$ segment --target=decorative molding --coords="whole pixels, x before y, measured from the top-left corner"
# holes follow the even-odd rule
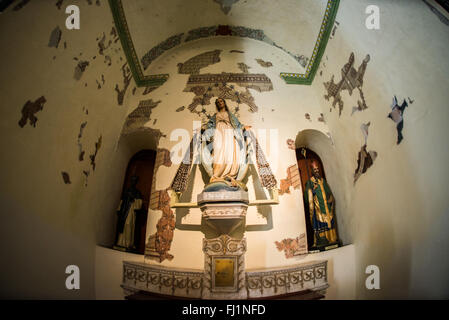
[[[332,27],[333,27],[338,9],[340,0],[329,0],[327,4],[325,12],[320,29],[311,58],[307,65],[305,74],[281,72],[280,76],[288,84],[296,84],[311,85],[313,81],[328,42]]]
[[[248,298],[256,298],[273,296],[296,292],[308,289],[316,291],[328,288],[327,275],[327,261],[323,261],[319,262],[314,262],[304,265],[298,265],[288,268],[276,269],[264,271],[246,271],[246,286],[248,294]]]
[[[248,203],[249,201],[248,194],[246,191],[240,190],[236,190],[238,191],[232,191],[210,192],[201,192],[201,193],[197,195],[197,200],[198,204],[200,204],[208,202],[232,202],[234,201]]]
[[[150,75],[144,76],[135,49],[129,30],[121,0],[109,0],[109,5],[111,9],[115,25],[130,69],[137,87],[148,86],[160,86],[168,79],[169,75],[165,74]]]
[[[206,298],[215,298],[224,299],[239,298],[243,299],[246,298],[245,283],[245,262],[244,255],[246,251],[246,239],[236,239],[226,235],[221,235],[220,237],[212,239],[203,239],[203,248],[205,263],[204,284],[206,288],[204,292]],[[233,279],[233,286],[218,286],[216,282],[216,263],[220,260],[229,260],[233,262],[233,271],[232,275]]]
[[[123,282],[122,287],[129,291],[142,290],[167,295],[196,298],[201,298],[203,287],[203,271],[196,271],[158,267],[143,263],[123,262]]]
[[[310,85],[313,81],[321,59],[324,52],[334,23],[340,0],[328,0],[321,26],[312,55],[310,60],[303,55],[293,54],[280,46],[264,34],[263,30],[249,28],[241,26],[211,26],[194,29],[187,32],[187,34],[177,34],[167,39],[153,48],[142,58],[145,69],[158,56],[163,52],[176,46],[179,44],[197,39],[218,36],[231,36],[244,37],[265,42],[278,48],[290,55],[307,70],[305,74],[283,72],[279,75],[289,84],[299,84]],[[108,0],[119,37],[129,65],[137,86],[151,86],[162,85],[168,78],[169,74],[144,75],[131,37],[121,0]]]

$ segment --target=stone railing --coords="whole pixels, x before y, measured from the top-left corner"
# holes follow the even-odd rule
[[[160,294],[180,297],[199,298],[210,298],[210,289],[207,283],[205,271],[200,270],[171,268],[142,263],[124,261],[123,266],[123,282],[122,286],[126,293],[136,292],[140,290]],[[246,270],[245,277],[246,294],[242,295],[242,292],[235,292],[235,297],[229,297],[233,299],[262,298],[276,296],[308,290],[324,292],[328,288],[327,269],[327,261],[315,261],[301,264],[277,268],[253,270]]]
[[[123,265],[123,282],[122,287],[129,292],[133,292],[141,290],[160,294],[183,297],[198,298],[202,298],[204,272],[200,271],[184,269],[167,268],[143,263],[129,262],[125,261]]]
[[[249,298],[254,298],[267,297],[299,292],[305,290],[322,291],[328,288],[327,273],[327,261],[319,261],[286,267],[260,270],[246,271],[246,287]]]

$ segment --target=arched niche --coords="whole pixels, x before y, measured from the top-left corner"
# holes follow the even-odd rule
[[[348,244],[347,239],[351,237],[347,234],[349,230],[344,230],[339,222],[345,214],[344,210],[346,207],[346,199],[350,198],[346,195],[349,191],[344,188],[342,182],[343,178],[339,169],[339,163],[336,157],[335,148],[331,138],[322,132],[314,129],[306,129],[297,134],[295,142],[295,147],[297,151],[297,160],[304,159],[301,155],[301,148],[305,148],[312,159],[317,157],[322,168],[322,174],[326,179],[333,193],[336,203],[335,215],[337,222],[337,230],[339,238],[344,244]],[[308,209],[304,207],[306,216],[306,223],[310,220],[308,214]],[[307,226],[308,244],[309,242],[310,234],[309,230],[310,226]],[[305,182],[303,180],[302,182],[303,191]],[[299,170],[301,165],[298,163]],[[305,176],[307,173],[303,173]]]
[[[146,230],[150,196],[151,192],[157,148],[161,134],[150,128],[141,127],[131,132],[121,135],[116,146],[115,170],[121,172],[117,176],[117,183],[120,187],[113,196],[113,200],[116,204],[115,211],[111,213],[112,217],[108,220],[111,226],[110,230],[114,234],[111,237],[109,247],[113,247],[116,243],[117,239],[117,209],[124,193],[130,185],[131,177],[136,174],[139,178],[136,188],[141,192],[143,199],[142,209],[136,217],[135,234],[134,240],[136,248],[130,251],[144,255]]]

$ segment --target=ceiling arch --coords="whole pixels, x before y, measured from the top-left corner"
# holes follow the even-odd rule
[[[282,72],[280,76],[289,84],[311,84],[313,80],[333,26],[340,0],[285,0],[281,1],[263,0],[253,1],[235,1],[224,10],[221,1],[188,0],[169,0],[165,1],[147,0],[137,0],[133,1],[109,0],[115,24],[129,65],[137,86],[160,85],[168,79],[169,74],[152,74],[148,72],[150,64],[162,54],[181,44],[198,39],[225,36],[255,39],[272,45],[292,56],[305,69],[305,73]]]

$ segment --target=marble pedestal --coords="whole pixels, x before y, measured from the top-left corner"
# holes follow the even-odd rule
[[[202,217],[208,225],[220,234],[219,237],[211,239],[203,239],[203,250],[205,257],[205,278],[206,290],[202,293],[206,299],[243,299],[247,298],[247,292],[245,289],[245,278],[244,255],[246,251],[246,238],[234,238],[230,236],[245,220],[248,204],[248,193],[242,190],[236,191],[224,191],[204,192],[198,195],[198,203],[202,212]]]

